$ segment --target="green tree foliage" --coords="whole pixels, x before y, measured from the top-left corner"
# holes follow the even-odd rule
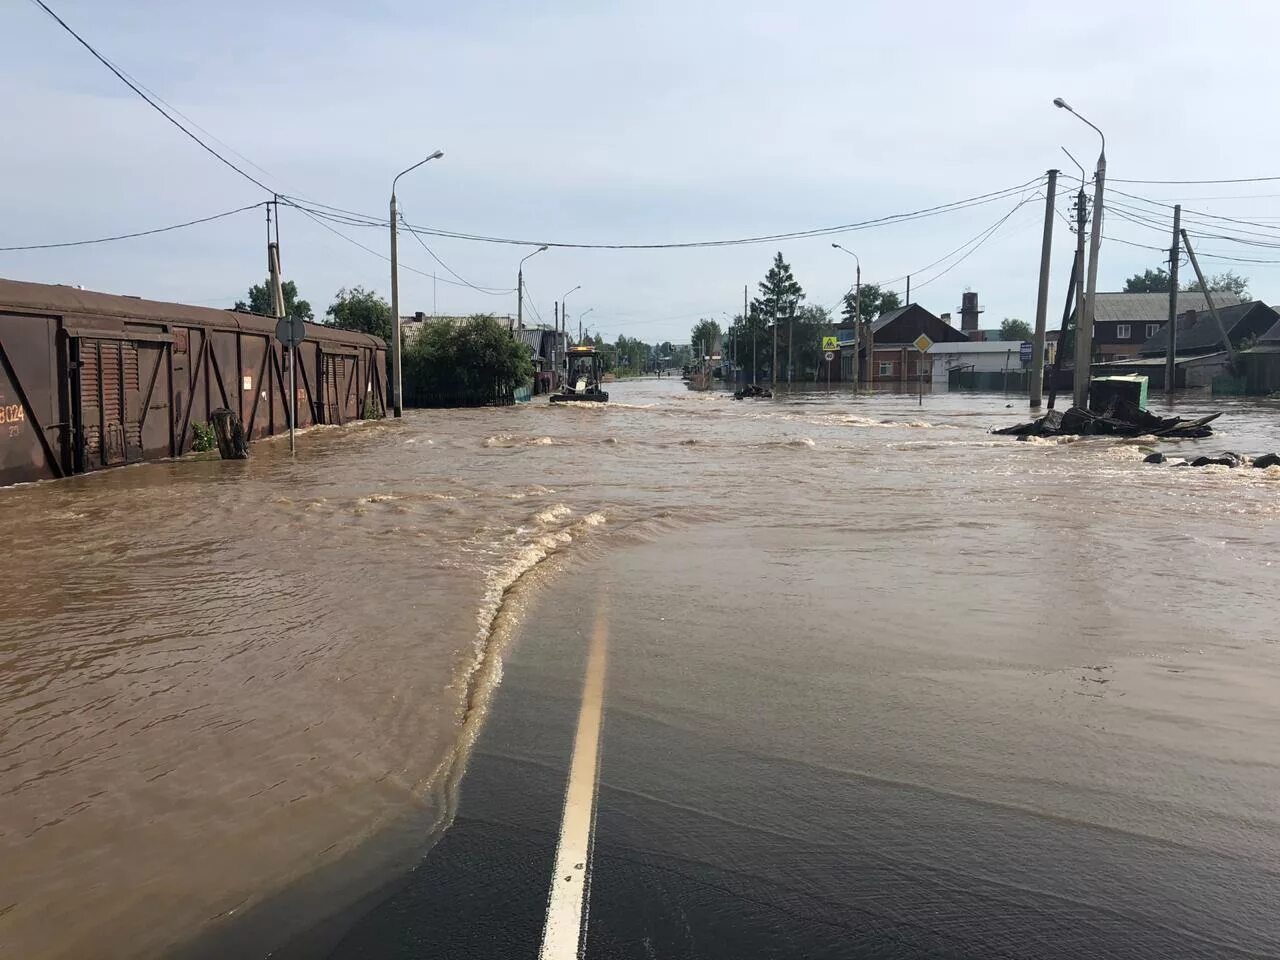
[[[621,376],[639,375],[650,370],[655,347],[643,341],[623,335],[619,335],[614,345],[605,347],[607,358],[611,365],[607,368]]]
[[[350,289],[342,288],[336,293],[334,302],[329,306],[323,322],[340,329],[374,335],[390,342],[392,334],[392,318],[389,304],[373,291],[366,290],[359,285]]]
[[[237,300],[233,309],[240,312],[249,312],[264,316],[273,316],[268,280],[262,283],[251,286],[248,291],[248,300]],[[315,318],[309,301],[299,299],[296,284],[292,281],[285,281],[281,284],[286,316],[309,321]]]
[[[719,352],[719,343],[722,333],[719,323],[712,319],[701,319],[692,329],[690,335],[690,344],[696,359]]]
[[[736,351],[737,366],[744,371],[747,382],[757,382],[763,376],[762,371],[768,368],[771,358],[772,333],[770,323],[754,303],[745,318],[741,315],[735,316],[730,327],[730,352]]]
[[[737,318],[738,348],[739,363],[748,373],[748,380],[756,382],[772,362],[773,324],[775,317],[781,325],[779,332],[780,364],[784,355],[785,325],[796,313],[806,295],[779,251],[763,281],[758,283],[759,296],[752,300],[746,319]]]
[[[834,328],[830,312],[826,307],[818,305],[805,305],[798,309],[789,338],[795,353],[794,362],[794,377],[796,381],[811,380],[826,368],[821,345],[822,336],[832,335]]]
[[[1006,341],[1030,341],[1034,335],[1031,328],[1026,322],[1019,319],[1006,318],[1002,323],[1000,329],[1000,339]]]
[[[1135,274],[1126,280],[1124,292],[1131,293],[1169,292],[1172,284],[1170,274],[1162,267],[1158,267],[1154,270],[1148,269],[1140,274]]]
[[[428,322],[422,331],[405,345],[402,362],[406,404],[413,406],[474,406],[512,402],[515,388],[531,383],[534,365],[528,348],[514,338],[505,326],[490,315],[473,315],[460,324],[444,321]]]
[[[1207,278],[1208,287],[1210,291],[1220,291],[1234,293],[1243,301],[1249,300],[1248,278],[1239,276],[1232,269]],[[1201,286],[1198,280],[1193,279],[1184,285],[1183,292],[1201,292]]]
[[[783,259],[782,253],[778,251],[764,280],[758,283],[759,296],[752,303],[753,308],[770,321],[775,318],[781,319],[791,316],[805,296],[802,287],[793,276],[790,266]]]
[[[882,289],[878,283],[862,284],[860,298],[861,320],[865,322],[873,320],[883,314],[899,308],[902,304],[899,295],[894,291]],[[845,294],[842,312],[842,320],[846,323],[853,323],[856,305],[858,299],[852,290]]]

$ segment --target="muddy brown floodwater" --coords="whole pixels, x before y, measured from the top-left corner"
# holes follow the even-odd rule
[[[401,421],[316,430],[300,437],[295,459],[284,442],[257,443],[250,461],[185,460],[0,491],[5,593],[0,622],[0,956],[41,958],[157,956],[182,947],[336,863],[350,864],[350,889],[318,892],[327,909],[417,862],[449,825],[468,754],[523,613],[503,606],[514,584],[525,582],[540,625],[555,633],[555,593],[578,564],[613,563],[613,610],[669,608],[686,623],[685,669],[726,676],[725,700],[775,704],[735,720],[711,699],[694,718],[656,693],[644,709],[689,724],[739,724],[742,739],[781,753],[826,746],[863,771],[1263,864],[1280,864],[1280,637],[1275,628],[1280,548],[1280,469],[1177,468],[1140,462],[1155,441],[1019,442],[985,432],[1025,417],[1018,398],[966,395],[860,397],[805,388],[773,401],[741,402],[663,380],[612,385],[609,406],[411,412]],[[1158,445],[1169,453],[1280,450],[1277,404],[1229,404],[1215,439]],[[823,671],[859,643],[873,652],[874,675]],[[710,655],[726,624],[757,624],[736,638],[735,666]],[[856,750],[842,726],[852,696],[866,709]],[[636,658],[672,639],[639,631],[627,648]],[[1280,944],[1275,926],[1246,932],[1265,947]],[[719,623],[696,622],[709,603],[724,605]],[[529,582],[550,557],[559,573]]]

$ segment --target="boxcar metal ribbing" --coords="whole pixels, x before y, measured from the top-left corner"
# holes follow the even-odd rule
[[[74,288],[0,279],[0,485],[61,476],[185,453],[191,449],[195,423],[208,421],[211,410],[224,406],[238,413],[251,440],[287,431],[289,370],[286,350],[274,339],[275,319],[249,314],[86,291]],[[366,415],[385,415],[385,345],[379,338],[308,323],[306,340],[298,347],[298,427],[321,423],[342,424]]]

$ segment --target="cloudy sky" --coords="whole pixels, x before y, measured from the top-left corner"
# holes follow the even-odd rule
[[[274,190],[384,217],[393,175],[437,147],[447,155],[402,179],[398,195],[409,222],[473,234],[570,243],[654,243],[738,238],[852,223],[955,201],[1027,182],[1052,166],[1075,173],[1062,145],[1092,169],[1099,138],[1050,100],[1061,95],[1108,133],[1108,175],[1152,221],[1168,215],[1134,196],[1254,222],[1227,230],[1264,243],[1280,232],[1280,181],[1216,185],[1120,183],[1125,180],[1248,178],[1280,173],[1272,59],[1280,7],[1264,2],[1088,2],[1056,7],[1022,2],[794,2],[428,3],[396,0],[241,2],[49,0],[50,5],[120,68],[217,138],[216,147]],[[76,240],[163,226],[261,201],[264,192],[213,159],[133,94],[30,0],[6,0],[0,8],[0,120],[7,135],[0,156],[0,246]],[[813,303],[833,306],[853,279],[853,261],[821,237],[768,244],[667,251],[549,250],[526,265],[531,312],[550,320],[554,302],[571,286],[570,315],[605,333],[681,340],[697,318],[740,309],[744,283],[754,287],[780,248]],[[937,313],[955,309],[965,289],[979,290],[989,327],[1010,316],[1033,320],[1043,203],[1031,191],[947,214],[835,237],[860,254],[864,281],[893,280],[914,271],[913,299]],[[264,223],[255,211],[157,237],[63,250],[0,252],[0,276],[224,306],[265,274]],[[320,314],[339,287],[359,284],[389,293],[387,262],[286,208],[281,228],[284,271]],[[515,294],[487,295],[456,284],[412,237],[401,236],[402,263],[443,280],[402,271],[402,311],[515,313]],[[480,286],[512,289],[521,247],[432,237],[431,250],[461,276]],[[1118,289],[1127,275],[1162,260],[1160,252],[1113,241],[1103,246],[1100,288]],[[1280,265],[1205,261],[1210,272],[1234,266],[1263,300],[1280,301]],[[1050,317],[1059,314],[1074,240],[1058,220]],[[1166,248],[1168,230],[1108,217],[1108,237]],[[1280,261],[1280,250],[1210,237],[1205,252]],[[386,229],[343,225],[346,235],[385,254]],[[1029,200],[984,242],[924,270],[1010,213],[1021,199]]]

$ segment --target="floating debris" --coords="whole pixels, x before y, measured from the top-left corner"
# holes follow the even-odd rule
[[[1176,417],[1160,418],[1123,401],[1109,405],[1103,414],[1073,406],[1064,412],[1052,410],[1037,420],[991,431],[995,434],[1023,437],[1041,437],[1067,435],[1151,436],[1157,437],[1191,439],[1210,437],[1213,431],[1209,424],[1222,414],[1217,413],[1195,420],[1188,420]]]

